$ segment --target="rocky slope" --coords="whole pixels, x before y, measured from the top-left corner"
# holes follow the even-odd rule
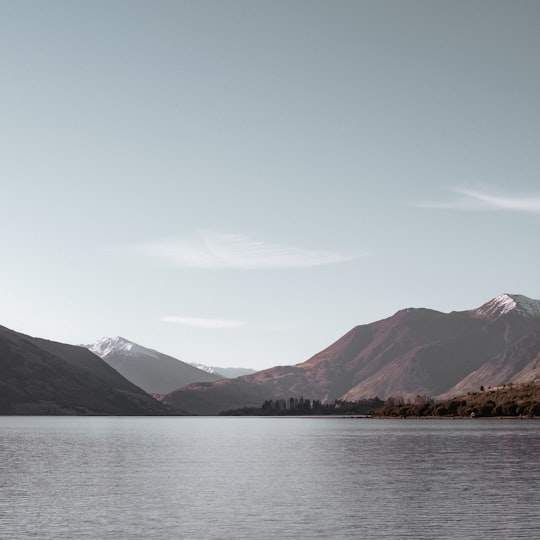
[[[238,406],[259,406],[264,400],[296,396],[331,401],[337,398],[352,401],[376,397],[383,399],[398,394],[406,398],[422,395],[446,397],[459,394],[473,387],[496,385],[514,380],[524,382],[538,378],[540,345],[538,337],[540,330],[540,302],[521,295],[503,294],[476,309],[458,312],[445,313],[423,308],[401,310],[387,319],[356,327],[327,348],[301,364],[276,367],[230,381],[203,387],[189,386],[172,392],[163,399],[165,403],[197,413],[214,414],[231,407],[231,398],[226,404],[223,396],[227,387],[227,395],[237,395]],[[204,393],[204,408],[198,408],[196,393]]]
[[[0,326],[0,414],[67,414],[94,415],[156,415],[171,414],[170,409],[127,380],[98,357],[84,348],[31,337]]]

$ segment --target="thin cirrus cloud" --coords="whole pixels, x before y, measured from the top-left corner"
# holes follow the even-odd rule
[[[182,326],[206,329],[227,328],[235,328],[245,326],[246,322],[237,320],[216,319],[188,317],[170,316],[163,316],[160,321],[176,324]]]
[[[412,205],[419,208],[438,209],[445,209],[479,211],[510,211],[519,212],[540,213],[540,195],[521,196],[495,195],[483,191],[467,189],[454,189],[453,191],[457,196],[452,200],[441,202],[434,202],[416,203]]]
[[[279,269],[302,268],[334,264],[352,260],[357,257],[340,254],[332,251],[297,248],[268,243],[262,241],[250,239],[240,235],[217,233],[200,233],[189,238],[176,238],[143,244],[135,247],[135,252],[143,256],[159,260],[178,268],[219,269]]]

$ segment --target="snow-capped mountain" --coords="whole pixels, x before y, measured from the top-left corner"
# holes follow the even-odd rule
[[[189,363],[193,366],[208,373],[212,373],[220,375],[226,378],[234,378],[236,377],[254,373],[257,371],[249,368],[235,367],[230,367],[208,366],[198,363]]]
[[[189,364],[194,367],[208,373],[216,373],[215,369],[214,368],[203,364],[190,362]]]
[[[508,313],[513,312],[523,317],[531,318],[540,317],[540,300],[535,300],[523,295],[515,294],[509,294],[505,293],[496,297],[483,305],[479,308],[472,310],[473,315],[477,317],[489,320],[495,320],[503,316]]]
[[[217,374],[204,371],[182,361],[154,350],[141,346],[122,337],[118,336],[113,338],[104,337],[91,344],[84,346],[101,358],[129,380],[147,392],[154,394],[164,394],[191,383],[198,382],[214,382],[223,378]]]
[[[121,336],[117,336],[112,338],[104,337],[98,340],[92,344],[87,346],[88,349],[102,358],[115,352],[129,352],[136,353],[138,348],[140,352],[144,352],[147,354],[151,354],[151,350],[147,349],[127,340]],[[157,356],[157,352],[154,356]]]

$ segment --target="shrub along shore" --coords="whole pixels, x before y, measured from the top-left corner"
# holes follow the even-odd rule
[[[519,384],[508,384],[495,388],[487,388],[481,387],[479,391],[444,401],[438,402],[418,396],[411,402],[405,402],[398,397],[386,400],[384,406],[371,409],[370,415],[380,417],[466,417],[470,418],[485,417],[540,417],[540,380],[531,383]]]

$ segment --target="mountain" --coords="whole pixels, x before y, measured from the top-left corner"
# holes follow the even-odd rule
[[[209,373],[213,373],[221,376],[225,378],[235,378],[244,375],[251,374],[257,371],[249,368],[235,367],[229,367],[207,366],[203,364],[195,363],[190,363],[190,365],[199,369],[205,371]]]
[[[147,392],[153,394],[166,394],[176,389],[195,382],[214,382],[224,378],[219,375],[201,370],[191,365],[159,352],[139,345],[121,337],[109,338],[105,337],[86,347],[101,358],[126,378]]]
[[[244,401],[240,406],[257,407],[266,399],[300,397],[330,401],[340,399],[352,401],[377,397],[384,399],[390,396],[400,395],[406,398],[421,395],[449,397],[480,386],[496,385],[514,380],[524,382],[536,379],[540,372],[540,302],[521,295],[503,294],[475,309],[465,311],[446,313],[424,308],[408,308],[380,321],[355,327],[334,343],[305,362],[292,366],[279,366],[235,379],[201,387],[190,386],[176,390],[163,398],[165,403],[196,413],[214,414],[231,407],[231,395],[237,395],[236,402]]]
[[[103,415],[158,415],[171,414],[171,410],[123,377],[101,359],[84,348],[28,336],[0,326],[0,414]]]

